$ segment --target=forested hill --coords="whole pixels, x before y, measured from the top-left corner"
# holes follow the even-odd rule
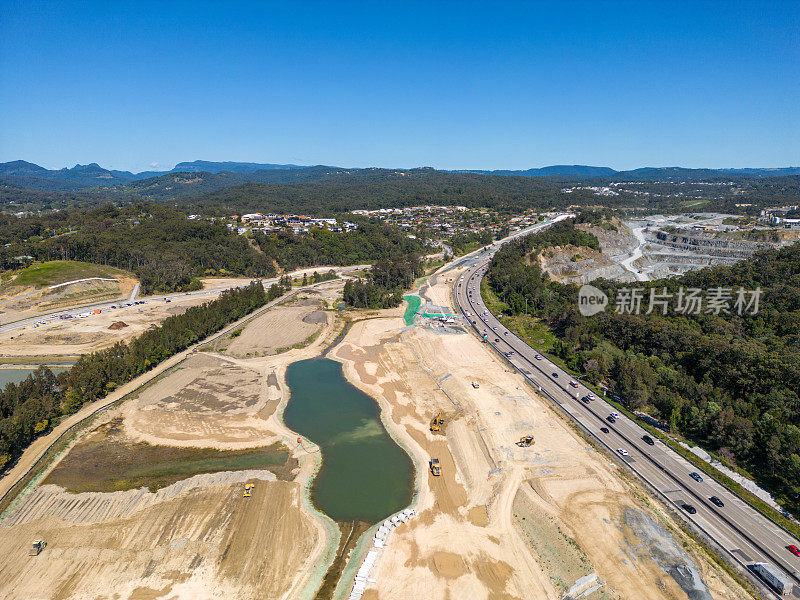
[[[493,258],[487,279],[492,290],[508,304],[507,313],[521,314],[527,297],[529,309],[555,332],[558,338],[553,350],[575,371],[583,374],[589,381],[604,384],[630,409],[645,411],[669,423],[674,430],[748,470],[791,511],[800,515],[800,306],[800,245],[761,252],[733,266],[708,268],[676,278],[636,284],[615,284],[602,281],[593,282],[609,294],[611,309],[587,318],[577,313],[577,287],[551,282],[536,264],[526,264],[524,255],[537,245],[530,241],[506,245]],[[678,295],[680,287],[710,291],[722,287],[732,294],[729,313],[706,312],[712,307],[703,303],[700,314],[678,314]],[[650,289],[674,294],[664,316],[659,306],[650,314],[616,314],[615,298],[633,285],[643,286],[642,313],[648,309]],[[760,287],[762,291],[758,313],[738,315],[734,305],[739,287],[750,290]]]
[[[374,172],[332,176],[318,182],[290,185],[248,184],[229,188],[194,198],[184,198],[184,202],[211,212],[235,209],[242,211],[258,210],[266,212],[344,212],[356,209],[370,209],[435,204],[493,207],[511,211],[532,207],[546,209],[565,207],[581,198],[580,194],[564,194],[559,184],[550,180],[519,177],[506,177],[471,174],[445,173],[431,169],[418,169],[411,171],[399,171],[375,170]]]
[[[257,235],[252,242],[221,224],[202,219],[192,220],[176,209],[154,204],[140,203],[123,207],[104,206],[89,210],[70,210],[20,218],[0,214],[0,271],[20,267],[17,256],[30,256],[37,260],[76,260],[113,266],[134,272],[141,281],[145,293],[199,289],[201,276],[234,275],[253,277],[268,277],[276,274],[276,266],[286,270],[309,266],[362,264],[423,250],[420,239],[412,239],[396,227],[361,219],[357,229],[342,234],[319,230],[296,235],[289,231]]]

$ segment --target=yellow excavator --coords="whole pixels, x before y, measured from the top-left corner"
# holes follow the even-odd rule
[[[520,440],[515,444],[521,447],[528,447],[534,444],[534,436],[530,435],[526,436],[524,436],[520,438]]]
[[[431,422],[430,429],[431,432],[437,432],[441,430],[441,426],[444,424],[444,420],[443,415],[441,410],[434,418]]]

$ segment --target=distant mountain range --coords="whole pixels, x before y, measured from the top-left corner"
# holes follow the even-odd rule
[[[179,163],[170,171],[151,171],[138,173],[105,169],[94,163],[55,170],[50,170],[29,162],[18,160],[0,164],[0,184],[12,187],[46,191],[62,191],[71,192],[96,188],[158,196],[205,193],[245,183],[291,184],[346,178],[355,182],[367,179],[374,181],[416,171],[419,169],[353,169],[325,166],[303,166],[288,164],[195,161]],[[620,181],[694,181],[736,177],[758,178],[791,175],[800,175],[800,167],[723,169],[691,169],[679,167],[648,167],[627,171],[617,171],[608,167],[577,165],[556,165],[524,170],[454,170],[449,173],[466,173],[484,175]]]

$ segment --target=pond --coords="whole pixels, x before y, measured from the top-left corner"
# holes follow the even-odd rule
[[[412,497],[414,472],[410,458],[388,434],[379,418],[379,409],[375,400],[349,383],[344,376],[341,363],[323,358],[315,358],[294,363],[289,366],[286,377],[291,394],[284,416],[286,425],[319,445],[322,453],[322,466],[313,483],[311,495],[312,502],[318,509],[337,521],[361,520],[375,523],[409,505]]]
[[[25,379],[36,370],[37,367],[23,367],[19,368],[0,368],[0,391],[9,383],[13,383],[17,384]],[[64,371],[68,370],[68,367],[57,367],[53,366],[49,369],[56,375]]]

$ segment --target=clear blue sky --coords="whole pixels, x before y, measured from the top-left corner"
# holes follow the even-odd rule
[[[800,165],[800,1],[757,2],[522,2],[275,2],[48,2],[0,0],[0,161],[25,159],[53,169],[96,161],[105,167],[138,171],[170,168],[178,161],[199,159],[354,166],[514,169],[563,163],[605,165],[620,169],[668,165],[721,167]]]

